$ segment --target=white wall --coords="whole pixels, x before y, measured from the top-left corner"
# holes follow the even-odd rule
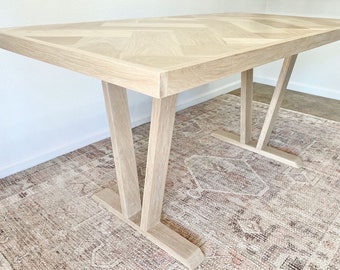
[[[340,100],[340,42],[336,42],[325,46],[308,51],[299,55],[297,62],[288,87],[290,89]],[[265,9],[266,13],[280,14],[302,16],[325,17],[340,19],[340,0],[267,0]],[[275,85],[280,69],[282,61],[277,62],[266,65],[255,70],[255,81],[271,85]]]
[[[99,81],[76,73],[14,54],[0,49],[0,178],[29,167],[80,147],[104,138],[109,135],[100,83]],[[145,0],[141,1],[125,0],[72,0],[47,1],[43,0],[0,0],[0,27],[4,27],[73,22],[127,18],[220,12],[263,12],[265,8],[265,0],[241,0],[237,1],[229,0],[184,0],[180,1],[166,0]],[[220,93],[235,89],[239,84],[239,76],[235,76],[199,88],[193,91],[184,93],[179,99],[179,108],[183,108],[211,97]],[[147,121],[150,111],[150,99],[134,92],[129,92],[131,115],[133,126]]]

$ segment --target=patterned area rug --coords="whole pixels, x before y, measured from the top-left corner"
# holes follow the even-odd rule
[[[286,151],[298,154],[304,161],[304,167],[300,169],[290,167],[222,142],[210,136],[211,132],[222,127],[237,133],[239,129],[239,98],[229,95],[223,95],[212,100],[177,113],[162,219],[164,223],[194,243],[200,246],[206,257],[199,269],[338,269],[340,262],[340,220],[339,216],[340,160],[340,123],[286,110],[281,110],[270,144]],[[107,139],[55,159],[23,172],[0,180],[0,269],[164,269],[186,269],[180,264],[91,199],[92,194],[104,187],[115,187],[115,175],[110,143]],[[143,189],[143,182],[149,124],[133,129],[135,142],[140,184]],[[254,103],[254,138],[258,136],[267,105],[260,103]]]

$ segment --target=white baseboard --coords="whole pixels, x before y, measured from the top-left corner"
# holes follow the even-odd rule
[[[52,159],[85,146],[109,137],[109,129],[106,129],[96,133],[90,134],[82,138],[77,138],[64,145],[55,147],[54,149],[18,161],[14,163],[1,165],[0,170],[0,179],[15,173],[29,168]],[[177,111],[187,108],[194,105],[198,104],[222,94],[232,91],[240,87],[240,81],[236,81],[226,85],[207,91],[200,95],[193,96],[193,98],[185,101],[177,105]],[[132,122],[132,127],[135,127],[150,121],[150,115],[143,115],[138,117],[131,116]]]
[[[331,89],[325,88],[318,86],[302,83],[291,81],[288,86],[287,88],[292,90],[309,94],[334,99],[340,100],[340,93],[339,89]],[[253,81],[260,83],[275,86],[277,81],[277,79],[269,77],[259,76],[255,76]]]

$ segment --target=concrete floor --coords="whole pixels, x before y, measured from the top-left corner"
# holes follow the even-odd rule
[[[283,102],[281,107],[288,109],[297,111],[305,113],[340,122],[340,100],[336,100],[317,96],[307,94],[290,90],[286,92],[285,98]],[[254,95],[253,99],[260,102],[269,103],[274,89],[274,87],[257,83],[254,83]],[[240,94],[240,89],[234,91],[230,93],[239,96]]]

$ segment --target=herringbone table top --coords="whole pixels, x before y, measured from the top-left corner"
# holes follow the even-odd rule
[[[125,87],[156,97],[162,97],[174,94],[185,90],[223,77],[233,73],[238,72],[332,42],[340,40],[340,20],[256,14],[215,14],[211,15],[201,15],[125,20],[56,25],[37,26],[5,29],[0,31],[0,47],[21,54],[73,70]]]

